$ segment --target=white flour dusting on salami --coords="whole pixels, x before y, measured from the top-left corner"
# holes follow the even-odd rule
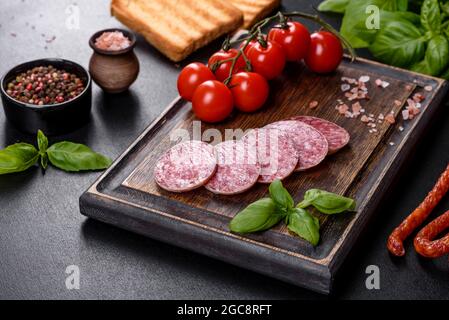
[[[154,171],[154,177],[157,184],[164,189],[173,192],[183,192],[192,190],[202,186],[214,175],[217,165],[217,160],[213,146],[199,141],[188,141],[174,146],[164,154],[161,157],[157,162]]]
[[[232,195],[242,193],[246,191],[256,184],[260,174],[261,168],[257,160],[257,150],[255,147],[251,147],[244,141],[235,141],[226,141],[215,146],[218,164],[216,173],[204,187],[213,193],[225,195]]]
[[[323,134],[311,126],[303,122],[292,120],[286,120],[269,124],[264,128],[274,128],[286,132],[289,137],[293,140],[299,156],[299,161],[295,171],[302,171],[316,166],[322,162],[328,153],[328,143]]]
[[[319,118],[308,116],[297,116],[290,119],[297,120],[305,123],[310,125],[319,131],[324,135],[328,142],[329,148],[328,155],[335,153],[344,147],[348,144],[350,140],[350,136],[348,132],[343,128],[332,122]]]
[[[274,129],[253,129],[241,139],[243,141],[251,146],[257,146],[257,155],[258,161],[261,167],[261,173],[258,182],[263,183],[270,183],[277,179],[281,180],[289,176],[296,168],[298,161],[298,154],[294,143],[288,134],[280,130]]]

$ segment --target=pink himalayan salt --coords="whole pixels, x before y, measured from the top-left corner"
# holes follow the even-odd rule
[[[131,41],[120,31],[114,31],[112,32],[105,32],[100,35],[95,41],[95,46],[99,49],[109,51],[115,51],[122,50],[127,48],[131,45]]]

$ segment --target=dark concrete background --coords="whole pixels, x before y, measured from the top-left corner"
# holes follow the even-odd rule
[[[322,299],[326,297],[165,244],[87,219],[79,214],[78,199],[100,173],[69,174],[50,168],[44,176],[39,169],[35,168],[23,173],[0,177],[0,298],[27,299],[55,298],[60,299],[97,298],[166,299]],[[330,298],[355,299],[428,299],[449,298],[449,264],[447,258],[431,261],[419,258],[412,248],[411,243],[407,243],[408,254],[404,259],[392,260],[385,248],[386,236],[422,199],[449,161],[449,112],[446,108],[441,117],[436,119],[407,165],[396,187],[380,208],[376,219],[370,224],[358,246],[344,265],[336,283],[336,291]],[[98,29],[121,26],[109,13],[109,1],[3,0],[0,4],[0,73],[4,74],[8,69],[24,61],[45,57],[61,57],[76,61],[87,67],[91,51],[87,40]],[[176,78],[180,67],[169,62],[139,37],[136,51],[141,63],[141,74],[129,92],[116,96],[106,96],[94,85],[93,112],[92,121],[82,129],[56,140],[67,139],[87,144],[96,150],[114,158],[120,155],[139,134],[176,96]],[[10,126],[0,111],[0,147],[19,141],[33,142],[35,138],[20,133]],[[65,268],[73,263],[81,269],[81,290],[68,291],[65,286]],[[366,268],[370,264],[378,265],[381,273],[381,291],[370,291],[365,288]],[[70,30],[65,25],[68,5],[77,3],[80,13],[80,29]],[[284,9],[309,11],[320,1],[284,1]],[[191,58],[205,60],[219,45],[215,43]],[[434,214],[440,214],[449,207],[447,196]],[[334,25],[338,25],[340,17],[336,15],[325,15]],[[47,43],[54,35],[56,40]]]

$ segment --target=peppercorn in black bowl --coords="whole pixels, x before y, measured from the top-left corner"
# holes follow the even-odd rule
[[[13,68],[1,79],[1,97],[6,117],[12,124],[20,130],[29,133],[34,134],[40,129],[48,135],[57,135],[72,131],[86,124],[90,118],[92,99],[91,78],[87,70],[78,64],[67,60],[51,59],[42,59],[24,63]]]

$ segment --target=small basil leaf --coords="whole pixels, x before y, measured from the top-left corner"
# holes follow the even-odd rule
[[[243,234],[256,232],[266,230],[272,227],[281,221],[285,215],[279,211],[274,201],[269,198],[263,198],[251,204],[233,218],[229,225],[230,231]]]
[[[297,208],[289,212],[288,223],[288,229],[309,242],[315,247],[319,242],[320,237],[319,230],[319,220],[304,209]]]
[[[438,35],[429,40],[428,47],[426,53],[425,59],[427,63],[430,67],[432,74],[436,76],[440,74],[445,70],[448,65],[449,61],[449,43],[445,36]]]
[[[425,55],[424,60],[412,66],[411,68],[413,71],[435,76],[439,75],[445,70],[448,65],[449,61],[449,43],[445,36],[439,35],[435,36],[429,41]]]
[[[32,145],[25,143],[17,143],[6,148],[0,151],[0,175],[5,174],[24,171],[31,167],[38,161],[39,157],[39,153],[37,149]]]
[[[403,21],[395,21],[388,24],[388,28],[384,28],[380,30],[369,48],[371,52],[376,58],[382,62],[401,67],[407,67],[419,61],[424,57],[426,50],[426,44],[427,40],[420,30],[411,23],[405,20]]]
[[[323,12],[327,12],[344,13],[347,6],[349,2],[349,0],[328,0],[321,2],[322,3],[318,6],[318,10]]]
[[[89,170],[98,170],[108,168],[112,162],[109,158],[95,152],[85,145],[68,142],[64,141],[64,142],[55,143],[49,148],[47,150],[48,157],[51,164],[60,169],[71,172],[75,172]]]
[[[424,0],[421,10],[421,23],[423,27],[434,34],[441,34],[441,13],[439,4],[439,0]]]
[[[47,169],[48,165],[48,157],[47,153],[45,153],[40,155],[40,162],[43,169]]]
[[[47,138],[41,130],[38,130],[37,137],[37,139],[39,151],[41,154],[45,153],[48,147],[48,140]]]
[[[288,209],[290,209],[294,207],[294,201],[289,193],[283,186],[282,182],[279,180],[275,180],[270,184],[269,188],[269,192],[272,199],[278,206]]]
[[[327,214],[334,214],[341,213],[347,211],[353,211],[356,206],[356,202],[352,199],[332,193],[326,191],[315,189],[307,191],[304,197],[304,202],[308,203],[314,207],[322,213]],[[302,207],[300,202],[300,208]]]

